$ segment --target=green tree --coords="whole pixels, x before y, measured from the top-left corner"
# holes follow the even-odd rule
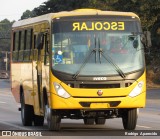
[[[0,24],[0,51],[3,50],[5,51],[9,51],[10,49],[10,35],[12,23],[7,19],[5,19],[1,21]]]
[[[5,65],[4,61],[5,53],[2,53],[2,51],[10,51],[10,43],[11,45],[10,41],[11,43],[10,37],[11,27],[12,23],[7,19],[3,19],[5,20],[0,21],[0,70],[4,70],[5,69]]]
[[[35,16],[34,13],[34,11],[26,10],[21,17],[21,19],[25,19],[30,18]]]
[[[155,1],[151,0],[117,0],[117,1],[110,4],[110,5],[114,10],[121,11],[133,12],[139,15],[140,19],[141,19],[142,25],[144,30],[150,30],[160,14],[160,0],[153,0]]]
[[[110,2],[110,0],[109,1],[107,0],[49,0],[48,1],[43,3],[43,5],[41,5],[33,10],[35,14],[35,16],[41,15],[52,12],[69,11],[81,8],[95,8],[105,10],[109,9],[111,8],[107,5],[107,1],[108,1],[109,4]],[[114,1],[116,0],[112,0]]]
[[[142,25],[144,30],[150,30],[160,14],[160,0],[117,0],[48,0],[32,11],[27,10],[27,11],[23,13],[23,15],[21,19],[25,19],[31,17],[37,16],[53,12],[68,11],[69,11],[81,8],[95,8],[103,10],[109,10],[122,11],[133,12],[139,15],[140,19],[141,19]]]

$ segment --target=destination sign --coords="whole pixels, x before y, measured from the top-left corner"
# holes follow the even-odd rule
[[[117,17],[113,16],[107,17],[106,16],[102,17],[100,16],[92,17],[88,16],[84,17],[79,16],[81,17],[66,17],[58,19],[53,20],[53,24],[52,29],[53,33],[57,33],[72,32],[92,32],[99,31],[118,32],[141,32],[140,24],[139,20],[128,17]]]
[[[96,31],[107,30],[105,31],[112,30],[125,30],[125,23],[123,22],[88,22],[90,23],[84,22],[74,22],[73,25],[73,31],[91,31],[98,30]]]

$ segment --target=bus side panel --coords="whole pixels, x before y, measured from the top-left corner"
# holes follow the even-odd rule
[[[16,102],[20,103],[20,87],[21,73],[21,64],[15,63],[11,63],[11,90],[14,97],[16,101]]]
[[[40,111],[39,106],[40,108],[39,103],[38,89],[37,82],[37,69],[36,71],[37,67],[37,61],[33,61],[32,64],[33,65],[32,69],[33,77],[32,82],[33,86],[33,90],[34,96],[33,94],[34,104],[34,112],[36,115],[40,115]]]
[[[21,83],[23,88],[23,92],[25,97],[25,104],[33,105],[34,104],[33,97],[34,93],[33,92],[32,77],[32,64],[31,62],[29,63],[25,63],[21,64]]]
[[[12,93],[16,101],[16,102],[20,103],[20,86],[22,86],[23,91],[25,98],[25,104],[32,105],[33,105],[33,97],[32,76],[32,64],[30,63],[12,63],[11,66],[12,66],[11,71],[12,69],[11,73],[12,79],[11,78]]]

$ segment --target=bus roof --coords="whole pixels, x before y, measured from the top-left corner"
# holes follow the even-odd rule
[[[25,26],[38,23],[46,21],[51,22],[51,19],[61,17],[70,16],[74,16],[91,15],[103,15],[124,16],[135,17],[140,18],[137,15],[131,12],[127,12],[111,11],[103,11],[96,9],[76,9],[78,10],[68,11],[64,11],[55,13],[51,13],[35,17],[22,20],[15,22],[12,26],[12,28],[21,27],[21,26]]]

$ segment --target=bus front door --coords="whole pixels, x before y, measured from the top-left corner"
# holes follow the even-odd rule
[[[35,44],[36,47],[37,45],[36,51],[36,58],[33,62],[33,80],[35,96],[34,97],[34,110],[37,115],[42,115],[43,113],[43,88],[45,85],[45,90],[49,84],[49,66],[48,62],[49,57],[48,52],[48,35],[45,33],[44,33],[39,36],[37,36],[37,40],[40,38],[42,40],[40,41],[36,41],[36,43],[42,43],[39,45],[40,44]]]

